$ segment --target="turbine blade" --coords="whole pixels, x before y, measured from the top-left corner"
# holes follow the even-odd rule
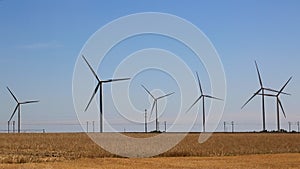
[[[198,84],[201,94],[202,95],[203,95],[203,91],[201,85],[199,77],[197,72],[196,71],[197,81],[198,79]]]
[[[258,68],[257,62],[255,60],[255,64],[258,75],[259,79],[260,86],[263,87],[261,76]]]
[[[150,93],[150,92],[144,85],[141,85],[148,94],[154,99],[156,98]]]
[[[150,114],[149,118],[150,120],[155,106],[156,103],[157,105],[157,100],[153,100],[155,101],[153,102]]]
[[[278,93],[280,91],[272,89],[268,88],[262,88],[265,90]],[[283,92],[281,92],[281,94],[290,95],[291,95],[291,94]]]
[[[277,100],[280,106],[284,116],[286,119],[286,115],[281,102],[278,97]]]
[[[280,91],[276,90],[269,88],[262,88],[265,90],[278,93]]]
[[[201,96],[197,98],[193,104],[189,107],[185,113],[189,112],[192,108],[203,96],[202,94]]]
[[[28,101],[22,102],[19,104],[24,104],[35,103],[40,102],[36,100],[37,101]]]
[[[173,92],[159,97],[158,96],[157,100],[171,95],[175,93],[176,92]]]
[[[93,69],[87,60],[84,56],[83,54],[82,57],[87,64],[89,68],[90,69],[97,80],[99,83],[101,81],[94,70]]]
[[[291,96],[291,94],[289,93],[282,92],[280,93],[286,95]]]
[[[86,112],[88,108],[91,103],[91,102],[96,94],[99,88],[100,84],[100,83],[99,81],[95,89],[94,90],[94,91],[86,107],[84,111]]]
[[[250,97],[244,104],[241,108],[242,110],[255,96],[259,94],[259,92],[263,89],[260,89]]]
[[[119,79],[110,79],[103,81],[102,82],[102,83],[106,83],[118,81],[130,80],[130,78],[121,78]]]
[[[292,78],[291,76],[288,80],[280,90],[278,93],[278,95],[281,93],[290,81]]]
[[[205,95],[205,97],[209,98],[223,101],[224,100],[213,96]]]
[[[262,94],[260,93],[256,95],[258,95],[263,96],[261,95],[273,97],[277,97],[277,95],[269,94]]]
[[[8,86],[7,88],[8,90],[13,97],[16,102],[19,103],[16,97],[9,88]]]
[[[9,123],[13,117],[14,116],[16,111],[19,106],[19,105],[18,103],[14,110],[9,120],[8,119]]]

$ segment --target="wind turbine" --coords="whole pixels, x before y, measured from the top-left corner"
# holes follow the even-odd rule
[[[255,61],[256,70],[258,75],[260,87],[257,91],[257,92],[254,93],[244,104],[241,108],[242,109],[257,95],[261,95],[262,97],[262,107],[263,123],[263,132],[267,131],[266,130],[265,125],[265,104],[264,97],[266,96],[265,91],[265,90],[269,91],[276,92],[276,93],[280,91],[278,91],[273,89],[263,87],[262,79],[258,68],[257,62]],[[288,93],[280,92],[283,94],[287,94]]]
[[[7,87],[8,90],[13,97],[14,99],[17,103],[17,105],[14,110],[9,120],[8,121],[8,131],[9,133],[9,128],[10,122],[14,116],[17,110],[18,110],[18,133],[20,133],[21,127],[21,105],[32,103],[40,102],[38,101],[29,101],[19,102],[15,95],[13,94],[11,90]]]
[[[91,66],[87,60],[84,56],[83,54],[82,57],[95,77],[98,82],[98,83],[95,88],[93,93],[85,109],[86,112],[91,102],[98,90],[100,90],[99,95],[100,103],[99,101],[100,111],[100,131],[102,134],[103,130],[103,84],[108,83],[114,82],[117,81],[129,80],[130,78],[112,79],[102,80],[98,77],[96,73]]]
[[[222,100],[222,99],[212,96],[204,94],[202,89],[199,77],[197,71],[196,74],[198,82],[199,89],[200,91],[200,95],[196,100],[189,108],[186,112],[190,111],[190,110],[202,97],[202,101],[203,115],[203,132],[205,132],[205,122],[206,124],[205,120],[206,122],[205,117],[205,98],[215,99],[218,100]]]
[[[280,95],[284,89],[290,81],[292,78],[291,76],[288,80],[280,90],[280,91],[277,92],[277,94],[265,94],[265,96],[277,97],[276,98],[277,114],[277,129],[279,133],[280,129],[280,122],[279,113],[280,115],[279,111],[280,111],[279,107],[280,107],[285,118],[286,118],[286,115],[282,105],[282,103],[279,98]]]
[[[153,102],[151,111],[149,119],[150,118],[151,118],[153,110],[154,110],[154,106],[155,107],[156,115],[155,124],[156,122],[156,131],[157,133],[159,129],[158,128],[158,113],[157,102],[158,100],[171,95],[175,93],[176,92],[174,92],[164,95],[158,97],[154,97],[148,89],[143,85],[141,85],[148,94],[152,97],[154,101]]]

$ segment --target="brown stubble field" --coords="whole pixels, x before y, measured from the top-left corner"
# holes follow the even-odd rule
[[[239,168],[246,169],[299,169],[300,163],[300,154],[292,153],[288,153],[286,154],[270,154],[250,155],[234,156],[212,157],[169,157],[147,158],[83,158],[75,160],[70,160],[58,162],[29,163],[15,164],[1,164],[0,168],[7,169],[125,169],[129,168],[136,169],[152,169],[156,168],[173,169],[241,169]]]
[[[125,168],[129,167],[134,168],[145,168],[158,165],[164,168],[209,168],[227,168],[224,166],[232,166],[229,168],[245,168],[249,166],[252,168],[259,168],[263,166],[271,168],[300,167],[300,134],[296,133],[216,133],[203,144],[198,143],[199,133],[190,134],[176,146],[170,150],[154,158],[132,159],[118,157],[102,149],[90,140],[86,134],[82,133],[54,133],[52,134],[0,134],[0,168],[69,168],[77,168]],[[148,137],[155,134],[131,133],[125,133],[132,137]]]

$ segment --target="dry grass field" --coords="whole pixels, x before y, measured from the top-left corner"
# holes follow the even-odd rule
[[[234,156],[212,157],[170,157],[148,158],[143,158],[139,159],[133,158],[83,158],[75,160],[70,161],[54,162],[32,163],[12,164],[0,164],[0,168],[7,169],[75,169],[125,169],[129,168],[136,169],[151,169],[155,168],[174,169],[193,169],[191,168],[200,169],[260,169],[299,169],[300,163],[300,154],[293,154],[283,154],[251,155]]]
[[[165,166],[162,168],[199,168],[202,166],[209,166],[212,168],[226,168],[220,166],[232,166],[241,164],[235,168],[244,168],[248,166],[253,166],[250,168],[258,168],[262,166],[269,166],[269,168],[281,168],[287,164],[291,168],[300,166],[300,134],[278,133],[216,133],[203,144],[198,143],[199,134],[196,133],[190,134],[176,146],[170,150],[154,158],[133,159],[123,158],[113,158],[117,156],[105,151],[92,142],[86,134],[82,133],[59,133],[57,134],[0,134],[0,168],[77,168],[96,168],[92,166],[97,166],[107,168],[127,168],[130,164],[137,168],[146,168],[150,166]],[[148,137],[154,134],[132,133],[125,134],[134,137]]]

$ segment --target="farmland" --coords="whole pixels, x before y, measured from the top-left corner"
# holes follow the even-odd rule
[[[223,169],[241,168],[245,169],[261,169],[270,168],[274,169],[291,168],[289,169],[296,168],[295,169],[299,168],[300,162],[300,154],[293,154],[278,154],[256,155],[231,156],[215,157],[172,157],[150,158],[134,159],[120,158],[84,158],[76,160],[59,162],[37,163],[11,164],[0,164],[0,168],[11,169],[41,169],[39,168],[52,169],[60,168],[63,169],[88,169],[92,168],[103,169],[108,169],[117,168],[124,169],[128,168],[141,169],[151,169],[155,168],[176,169],[188,168],[207,169],[213,168],[214,169],[218,168]]]
[[[67,164],[71,161],[77,163],[83,163],[99,165],[100,162],[110,164],[117,160],[120,164],[132,163],[129,161],[135,161],[142,164],[146,163],[151,164],[155,161],[167,164],[167,163],[174,164],[178,163],[179,168],[181,163],[190,161],[191,165],[206,161],[218,162],[226,164],[226,161],[233,162],[235,159],[245,163],[251,159],[258,161],[263,157],[267,161],[261,161],[263,164],[268,162],[273,163],[278,157],[278,161],[288,162],[288,160],[283,160],[286,156],[290,160],[290,164],[294,164],[300,161],[300,134],[296,133],[216,133],[204,143],[200,144],[198,142],[199,133],[194,133],[190,134],[176,146],[168,151],[153,158],[133,159],[121,158],[102,149],[98,146],[84,133],[60,133],[38,134],[0,134],[0,159],[1,167],[7,168],[20,165],[28,166],[43,165],[58,165],[54,168],[60,168]],[[132,137],[148,137],[155,134],[131,133],[125,134]]]

